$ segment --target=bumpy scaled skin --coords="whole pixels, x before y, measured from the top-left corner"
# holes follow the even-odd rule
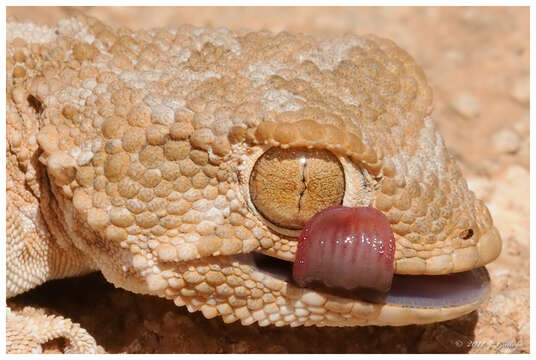
[[[41,353],[43,344],[58,338],[63,338],[66,340],[64,353],[104,353],[102,347],[98,346],[93,338],[83,329],[78,324],[74,324],[69,320],[59,316],[48,316],[32,308],[25,308],[18,314],[7,308],[6,335],[6,347],[10,353]],[[37,329],[41,331],[34,331]]]
[[[201,310],[208,319],[220,315],[226,323],[240,320],[242,324],[344,326],[372,324],[397,325],[432,322],[453,318],[475,309],[478,304],[430,309],[374,304],[300,288],[239,262],[234,255],[256,251],[292,262],[296,249],[296,230],[280,228],[262,216],[251,198],[250,176],[257,159],[269,148],[327,150],[343,165],[345,188],[343,206],[374,206],[388,216],[396,238],[395,274],[443,274],[477,268],[495,259],[501,250],[500,239],[485,205],[471,193],[430,118],[432,94],[422,72],[409,55],[390,41],[370,36],[320,40],[286,33],[233,33],[225,29],[211,30],[189,27],[134,32],[123,28],[115,30],[90,17],[60,21],[56,30],[11,22],[7,29],[8,223],[7,294],[12,297],[49,279],[74,275],[97,269],[113,284],[131,291],[168,298],[191,311]],[[283,201],[281,192],[273,191],[273,202]],[[265,199],[259,207],[272,211]]]

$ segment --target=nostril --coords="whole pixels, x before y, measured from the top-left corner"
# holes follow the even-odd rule
[[[34,109],[37,114],[41,114],[43,110],[43,106],[41,101],[36,97],[32,95],[28,95],[27,100],[29,105]]]
[[[465,230],[460,233],[460,237],[465,240],[469,239],[473,236],[474,232],[473,229],[470,228]]]

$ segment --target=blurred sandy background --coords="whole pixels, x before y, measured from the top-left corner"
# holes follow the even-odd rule
[[[206,320],[198,313],[191,314],[167,301],[129,293],[109,286],[98,273],[83,278],[55,282],[9,301],[11,306],[31,305],[72,318],[88,330],[106,350],[112,352],[263,353],[286,352],[294,353],[421,352],[441,352],[504,353],[529,351],[529,106],[529,7],[523,7],[350,7],[240,7],[147,7],[72,7],[7,7],[8,20],[27,21],[53,26],[58,19],[84,12],[109,24],[133,28],[170,27],[185,23],[201,26],[241,29],[341,34],[346,32],[373,33],[393,40],[410,53],[423,68],[434,91],[434,117],[451,151],[456,155],[471,188],[486,201],[503,238],[503,252],[496,262],[488,266],[493,283],[492,297],[479,311],[449,322],[423,326],[394,327],[365,327],[352,329],[245,327],[236,324],[226,325],[219,319]],[[58,350],[62,344],[52,344],[50,350]]]

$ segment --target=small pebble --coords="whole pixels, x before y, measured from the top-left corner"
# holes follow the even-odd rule
[[[519,151],[520,147],[520,137],[517,132],[509,128],[506,128],[501,130],[494,135],[492,139],[492,143],[494,148],[496,152],[501,153],[505,153],[514,154]]]
[[[477,98],[470,94],[462,92],[458,94],[451,100],[450,104],[453,109],[458,113],[463,116],[467,118],[473,118],[480,114],[481,107],[480,103]]]

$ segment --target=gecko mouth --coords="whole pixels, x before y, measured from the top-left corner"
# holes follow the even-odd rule
[[[258,270],[297,286],[310,288],[320,292],[377,303],[395,304],[401,306],[428,308],[465,305],[480,302],[486,298],[490,290],[488,273],[484,267],[447,275],[398,275],[393,272],[395,245],[394,236],[388,219],[383,213],[371,207],[357,207],[333,206],[318,213],[308,220],[300,235],[294,263],[258,253],[235,256],[239,261],[246,262]]]
[[[490,290],[490,280],[489,275],[485,267],[480,267],[473,270],[445,275],[406,275],[394,274],[390,289],[386,292],[381,292],[373,289],[359,288],[350,290],[338,287],[329,287],[319,281],[310,282],[306,287],[318,292],[351,299],[383,304],[390,304],[407,307],[432,308],[438,308],[483,302],[488,297]],[[293,263],[266,255],[255,253],[235,255],[235,259],[244,264],[250,265],[258,271],[286,282],[290,285],[299,287],[293,277]]]

